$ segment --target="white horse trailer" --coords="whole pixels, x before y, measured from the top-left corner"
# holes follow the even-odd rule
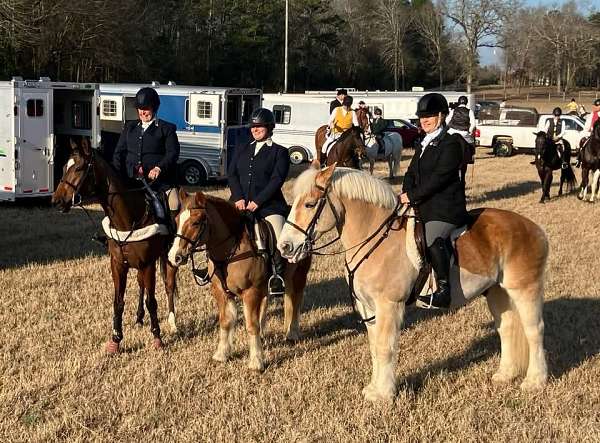
[[[335,91],[306,91],[305,93],[295,94],[268,93],[263,95],[263,106],[273,111],[276,119],[276,127],[274,131],[274,138],[276,142],[288,148],[291,162],[297,164],[306,161],[310,161],[316,157],[316,152],[314,140],[316,130],[321,126],[328,123],[329,115],[329,103],[335,99]],[[396,119],[417,120],[416,111],[417,103],[422,96],[431,91],[396,92],[364,91],[354,90],[350,88],[347,92],[354,98],[353,107],[358,107],[358,103],[362,99],[372,112],[376,107],[381,109],[384,119]],[[466,95],[470,104],[475,104],[475,95],[454,91],[441,91],[449,103],[456,102],[461,95]]]
[[[125,121],[138,119],[135,107],[135,95],[141,87],[152,87],[157,91],[161,102],[158,113],[158,117],[175,124],[181,149],[178,166],[178,175],[183,182],[189,185],[200,185],[208,179],[220,179],[226,177],[228,159],[237,145],[245,143],[251,137],[247,124],[253,111],[259,107],[262,99],[262,90],[253,88],[230,88],[205,86],[180,86],[170,82],[166,86],[154,81],[150,84],[100,84],[100,116],[104,154],[107,158],[111,156]]]
[[[98,148],[99,139],[99,119],[97,111],[98,85],[93,83],[52,82],[49,78],[42,77],[39,81],[24,80],[15,76],[11,81],[0,82],[0,107],[3,111],[0,116],[0,200],[13,201],[18,198],[51,196],[62,175],[62,168],[68,159],[70,151],[69,138],[75,136],[89,136],[92,148]]]

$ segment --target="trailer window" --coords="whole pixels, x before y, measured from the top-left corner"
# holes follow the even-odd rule
[[[117,115],[117,102],[114,100],[103,100],[102,104],[103,106],[102,110],[102,114],[107,117],[116,117]]]
[[[291,118],[291,107],[287,105],[273,105],[273,110],[276,124],[290,124]]]
[[[72,101],[72,129],[91,129],[92,124],[91,111],[91,103],[83,101]]]
[[[208,119],[212,118],[212,102],[198,101],[197,104],[197,117],[203,119]]]
[[[44,112],[44,105],[43,107],[44,101],[41,99],[28,99],[27,102],[27,116],[30,117],[39,117],[43,116]]]

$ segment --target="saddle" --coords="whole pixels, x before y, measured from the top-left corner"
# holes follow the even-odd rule
[[[254,240],[254,244],[257,250],[258,254],[263,256],[271,269],[274,265],[274,259],[275,255],[280,253],[277,247],[277,242],[274,230],[270,223],[262,219],[254,220],[255,227],[254,231],[255,236]]]

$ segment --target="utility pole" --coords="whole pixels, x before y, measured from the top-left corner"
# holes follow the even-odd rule
[[[286,93],[288,88],[288,38],[289,16],[289,0],[285,0],[285,44],[284,67],[284,93]]]

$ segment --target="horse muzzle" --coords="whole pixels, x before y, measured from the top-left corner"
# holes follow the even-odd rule
[[[300,243],[298,246],[294,247],[293,243],[289,241],[281,241],[278,246],[278,247],[283,258],[287,259],[290,263],[296,263],[302,260],[307,257],[310,253],[311,246],[306,242]]]

